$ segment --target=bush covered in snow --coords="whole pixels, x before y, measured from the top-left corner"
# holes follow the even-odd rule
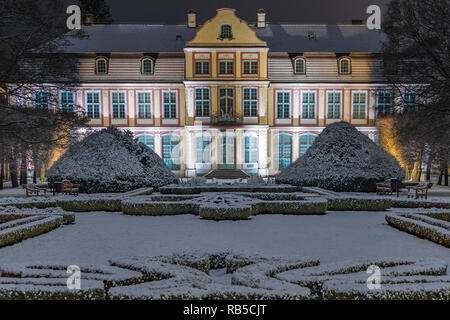
[[[387,214],[385,218],[388,224],[400,230],[434,242],[450,248],[450,222],[445,220],[450,218],[450,212],[442,212],[444,213],[430,215],[422,214]]]
[[[284,183],[299,186],[315,186],[336,191],[352,191],[371,192],[376,191],[376,183],[392,178],[402,179],[404,175],[403,171],[395,159],[369,138],[347,122],[339,122],[330,125],[324,129],[304,155],[288,167],[282,170],[276,178],[276,183]]]
[[[80,191],[88,193],[115,192],[124,192],[143,187],[153,187],[157,188],[169,184],[178,183],[178,180],[156,153],[142,143],[136,143],[133,138],[132,133],[122,131],[112,126],[93,133],[70,147],[66,152],[48,171],[48,182],[61,181],[65,179],[81,185]]]

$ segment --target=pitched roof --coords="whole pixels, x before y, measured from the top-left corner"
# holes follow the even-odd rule
[[[260,39],[266,42],[271,52],[287,52],[291,53],[306,52],[335,52],[339,53],[354,52],[368,52],[377,53],[381,51],[381,41],[385,39],[385,35],[381,32],[368,30],[364,25],[317,25],[285,24],[268,24],[265,28],[257,29],[257,34]],[[89,38],[72,40],[73,45],[65,50],[74,53],[99,53],[122,52],[127,53],[131,52],[162,53],[182,52],[188,41],[194,38],[197,29],[189,28],[185,25],[153,25],[131,24],[114,24],[110,25],[95,25],[83,27]]]

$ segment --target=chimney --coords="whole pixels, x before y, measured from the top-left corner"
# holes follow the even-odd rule
[[[257,10],[257,28],[265,28],[266,24],[266,13],[264,9],[261,8]]]
[[[197,12],[191,9],[190,9],[187,14],[188,21],[187,24],[188,28],[195,28],[197,27],[196,18]]]
[[[85,18],[85,25],[92,25],[94,22],[94,15],[91,13],[86,13]]]

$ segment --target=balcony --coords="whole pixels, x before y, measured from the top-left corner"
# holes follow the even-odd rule
[[[216,113],[211,115],[211,125],[224,126],[241,125],[242,123],[242,115],[237,113],[232,114]]]

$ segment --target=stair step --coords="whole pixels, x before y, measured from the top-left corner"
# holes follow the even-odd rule
[[[204,176],[209,179],[215,178],[218,179],[241,179],[239,178],[245,179],[249,177],[249,175],[243,171],[241,170],[221,169],[217,170],[213,170]]]

